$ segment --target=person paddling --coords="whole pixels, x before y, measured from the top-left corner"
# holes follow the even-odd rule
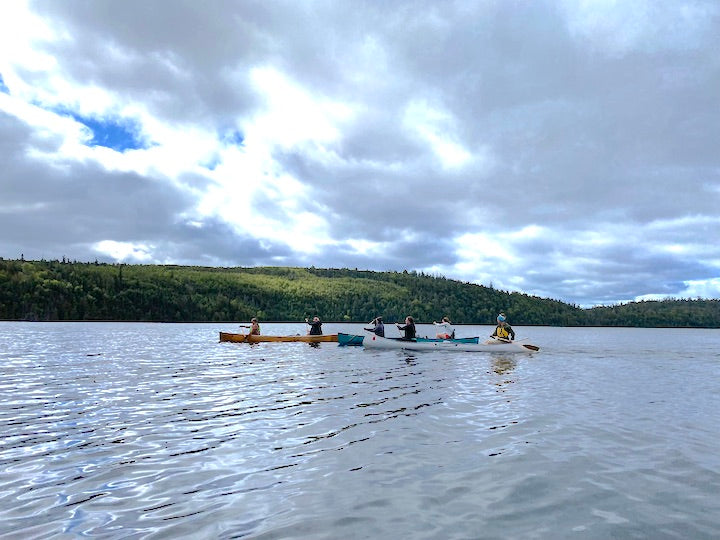
[[[378,316],[369,323],[375,326],[372,328],[364,328],[364,330],[372,332],[378,336],[384,337],[384,326],[382,321],[382,317]]]
[[[399,323],[395,323],[399,330],[404,331],[404,336],[400,339],[407,340],[415,340],[416,336],[416,332],[414,320],[412,316],[407,316],[405,320],[405,325],[403,326]]]
[[[317,315],[315,316],[311,323],[307,317],[304,321],[311,326],[308,332],[309,335],[322,335],[322,323]]]
[[[433,324],[440,327],[436,336],[437,338],[442,339],[454,339],[455,335],[454,329],[450,322],[449,318],[445,315],[439,323],[434,321]]]
[[[261,335],[260,326],[257,318],[253,317],[251,320],[251,325],[240,325],[241,328],[249,328],[250,330],[247,335]]]
[[[506,315],[501,312],[497,317],[497,325],[494,331],[490,336],[497,339],[500,341],[511,341],[515,339],[515,333],[511,326],[506,322]]]

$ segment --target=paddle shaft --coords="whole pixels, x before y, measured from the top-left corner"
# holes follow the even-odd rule
[[[539,351],[539,347],[535,346],[536,345],[524,344],[518,344],[521,346],[533,351]],[[491,338],[501,342],[508,343],[512,343],[512,340],[506,339],[508,338],[503,338],[496,336],[490,336]]]

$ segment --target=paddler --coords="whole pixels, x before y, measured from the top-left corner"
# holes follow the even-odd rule
[[[310,327],[309,332],[308,330],[308,335],[322,335],[322,323],[319,317],[315,316],[311,322],[307,317],[305,321]]]
[[[497,325],[494,331],[490,336],[496,338],[503,341],[510,341],[515,339],[515,333],[511,326],[506,322],[506,315],[501,312],[497,317]]]
[[[247,335],[261,335],[260,326],[257,318],[253,317],[251,320],[251,324],[250,326],[246,325],[240,325],[241,328],[249,328],[250,330]]]
[[[416,336],[416,330],[414,320],[412,316],[407,316],[405,320],[405,324],[404,326],[399,323],[395,323],[398,329],[399,330],[404,332],[402,339],[408,341],[415,340]]]
[[[372,332],[378,336],[384,337],[384,327],[382,317],[378,316],[369,323],[375,326],[372,328],[363,328],[368,331]]]

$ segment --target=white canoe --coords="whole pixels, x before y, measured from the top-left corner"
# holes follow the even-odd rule
[[[538,351],[539,347],[531,344],[512,341],[510,342],[492,339],[482,343],[465,343],[445,341],[410,341],[397,338],[384,338],[373,334],[364,336],[363,341],[363,346],[367,348],[412,350],[416,351],[423,350],[469,352],[530,353]]]

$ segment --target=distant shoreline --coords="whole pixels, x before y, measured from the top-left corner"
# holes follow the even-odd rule
[[[247,321],[154,321],[132,320],[44,320],[0,319],[0,323],[98,323],[105,324],[120,323],[143,324],[216,324],[221,325],[231,324],[238,325]],[[624,329],[680,329],[703,330],[719,330],[719,327],[685,326],[622,326],[600,325],[570,325],[566,326],[534,324],[514,324],[513,327],[525,328],[529,327],[548,328],[601,328]],[[367,321],[323,321],[323,325],[332,324],[363,325],[367,325]],[[492,329],[495,325],[484,323],[453,323],[453,327],[486,326]],[[305,324],[305,321],[268,321],[261,321],[261,324]],[[433,322],[415,322],[416,325],[432,326]],[[387,325],[395,325],[394,321],[385,323]]]
[[[137,265],[59,261],[0,260],[0,320],[19,321],[145,322],[190,323],[249,321],[253,317],[266,322],[299,322],[316,315],[328,322],[364,324],[380,314],[388,322],[404,320],[409,314],[426,325],[447,316],[452,321],[483,321],[457,324],[493,325],[498,313],[505,312],[515,326],[626,328],[720,328],[720,299],[667,299],[585,308],[555,300],[416,272],[380,272],[354,269],[283,267],[240,267],[228,268],[163,265]]]

